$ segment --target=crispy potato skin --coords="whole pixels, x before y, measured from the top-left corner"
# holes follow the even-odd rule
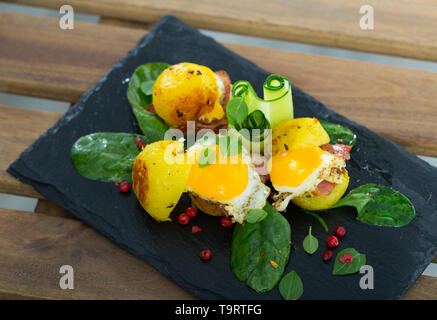
[[[314,211],[323,210],[327,209],[336,203],[343,195],[346,191],[349,183],[349,177],[346,169],[343,178],[343,182],[340,184],[336,184],[332,191],[329,195],[323,197],[321,196],[315,196],[314,194],[310,193],[303,194],[302,196],[292,199],[292,202],[296,205],[304,209]]]
[[[272,149],[273,155],[291,150],[313,146],[318,146],[329,143],[330,139],[327,133],[316,118],[297,118],[283,121],[273,129],[272,136]]]
[[[169,67],[160,74],[153,87],[153,103],[156,113],[168,124],[172,127],[184,129],[188,120],[196,120],[200,117],[212,111],[219,97],[219,91],[215,76],[211,69],[196,64],[188,63],[181,63]]]
[[[132,188],[140,203],[143,207],[152,217],[158,221],[171,221],[169,215],[178,202],[187,185],[190,166],[185,160],[185,156],[183,152],[183,143],[171,141],[160,141],[147,145],[136,158],[133,166],[132,177]]]
[[[195,205],[203,212],[208,214],[212,216],[225,216],[225,212],[220,205],[209,200],[204,199],[198,196],[192,192],[188,192]]]

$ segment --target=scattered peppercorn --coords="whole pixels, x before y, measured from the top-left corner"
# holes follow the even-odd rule
[[[202,231],[203,229],[197,226],[197,225],[193,225],[195,226],[192,226],[192,234],[195,234]]]
[[[211,252],[209,249],[205,249],[200,252],[200,258],[205,261],[210,260],[211,258],[212,253]]]
[[[179,213],[178,219],[178,223],[182,225],[184,225],[188,224],[190,219],[188,215],[185,213],[181,213],[180,215]]]
[[[124,193],[129,191],[130,187],[130,184],[127,182],[123,182],[119,184],[119,190]]]
[[[345,228],[341,226],[337,226],[334,231],[334,232],[338,238],[339,236],[340,238],[345,236],[346,232]]]
[[[347,261],[345,262],[351,263],[353,262],[353,258],[350,254],[346,253],[344,255],[345,260]]]
[[[327,241],[327,245],[332,248],[335,247],[337,247],[339,243],[338,238],[335,236],[332,235],[328,237],[326,241]]]
[[[225,217],[221,218],[221,223],[222,227],[228,227],[232,226],[232,219],[229,217]]]
[[[353,258],[350,254],[346,253],[344,255],[339,257],[340,262],[345,263],[351,263],[353,262]]]
[[[328,262],[330,260],[331,260],[333,253],[331,250],[328,250],[324,252],[323,255],[323,261]]]
[[[190,218],[194,218],[197,214],[197,209],[193,207],[188,207],[185,212],[188,216]]]

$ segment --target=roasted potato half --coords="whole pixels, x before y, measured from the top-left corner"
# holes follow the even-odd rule
[[[330,142],[329,136],[320,123],[317,118],[294,118],[296,119],[291,119],[280,122],[273,130],[272,135],[272,151],[273,155],[289,150],[293,150],[313,146],[319,146]]]
[[[343,175],[343,179],[342,183],[336,184],[330,194],[326,196],[317,196],[312,193],[306,193],[299,197],[292,199],[292,202],[299,207],[308,210],[314,211],[323,210],[327,209],[339,201],[346,191],[349,183],[349,178],[347,170],[345,168],[345,172]]]
[[[169,215],[178,202],[187,185],[190,166],[187,162],[182,142],[168,141],[159,141],[154,143],[147,145],[136,158],[133,166],[132,177],[132,187],[141,205],[152,217],[158,221],[171,221]]]

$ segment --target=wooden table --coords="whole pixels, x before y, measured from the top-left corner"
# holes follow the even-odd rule
[[[32,188],[17,181],[5,172],[6,168],[37,138],[59,119],[60,113],[0,106],[0,192],[38,198],[35,214],[0,208],[0,298],[87,299],[188,299],[194,298],[145,262],[130,255],[56,205],[45,199]],[[437,100],[437,74],[341,59],[237,45],[223,44],[269,71],[289,77],[293,83],[322,101],[335,110],[367,126],[379,134],[400,144],[412,152],[424,155],[437,156],[436,112]],[[63,31],[58,26],[58,20],[0,12],[0,91],[54,99],[74,103],[91,87],[135,44],[146,31],[131,23],[129,28],[118,26],[75,22],[75,30]],[[406,299],[437,299],[437,278],[422,275],[406,295]],[[95,13],[99,10],[108,16],[126,17],[111,9],[116,2],[99,0],[90,2],[70,1],[73,6]],[[76,271],[75,290],[59,290],[59,267],[64,264],[73,265]],[[149,11],[155,21],[164,10]],[[54,5],[58,1],[26,1]],[[145,10],[146,6],[139,1],[129,0]],[[158,2],[148,1],[148,5],[158,7]],[[175,0],[173,13],[180,12]],[[194,20],[189,22],[205,27]],[[130,18],[142,16],[139,12]],[[131,12],[125,8],[119,12]],[[335,4],[342,1],[330,1]]]

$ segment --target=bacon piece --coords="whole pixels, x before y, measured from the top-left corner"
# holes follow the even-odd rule
[[[264,184],[270,179],[266,165],[267,162],[265,157],[259,154],[253,154],[251,159],[256,171],[260,177],[262,183],[264,183]]]
[[[334,188],[335,187],[335,183],[332,183],[325,180],[323,180],[323,181],[319,183],[316,189],[313,193],[317,196],[326,196],[330,194]]]
[[[226,116],[222,117],[224,118],[218,120],[216,119],[209,123],[205,123],[200,120],[195,121],[195,130],[196,132],[202,129],[208,129],[212,130],[216,133],[218,133],[220,129],[226,129],[228,126],[228,121]]]
[[[324,144],[326,145],[322,145],[321,148],[326,151],[337,155],[342,157],[346,160],[350,160],[350,152],[352,148],[352,146],[340,144],[330,145],[332,144]]]
[[[231,80],[228,74],[225,70],[217,70],[219,71],[215,71],[215,73],[221,80],[224,86],[225,90],[224,96],[222,97],[220,102],[226,112],[226,106],[230,99],[231,84]]]
[[[155,111],[153,103],[149,104],[149,106],[147,107],[147,111],[152,112],[150,113],[155,113],[156,115],[156,111]]]

